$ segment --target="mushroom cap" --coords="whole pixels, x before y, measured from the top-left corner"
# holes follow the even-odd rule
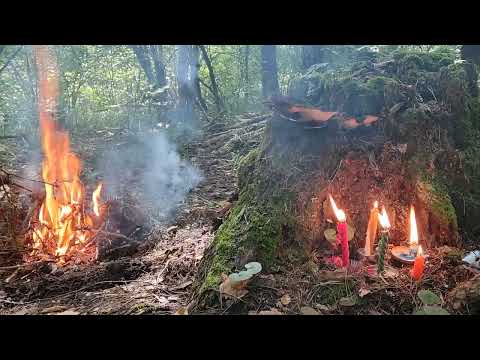
[[[244,281],[249,279],[254,275],[258,273],[262,270],[262,267],[260,263],[256,262],[251,262],[245,265],[246,271],[242,271],[238,273],[233,273],[229,275],[229,279],[230,281],[235,283],[236,282]]]
[[[258,273],[262,270],[262,266],[260,263],[256,262],[251,262],[247,264],[246,263],[245,267],[249,273],[250,272],[253,275]]]

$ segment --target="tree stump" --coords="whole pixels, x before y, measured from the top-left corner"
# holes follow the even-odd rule
[[[476,74],[469,63],[455,64],[451,54],[434,53],[421,55],[409,52],[397,54],[391,59],[377,59],[390,62],[388,67],[354,64],[351,68],[334,71],[319,67],[294,81],[289,95],[323,111],[338,113],[319,127],[291,120],[283,111],[275,111],[268,120],[261,145],[241,159],[238,172],[239,197],[226,220],[219,228],[213,242],[204,255],[194,290],[195,308],[199,309],[216,301],[222,273],[228,274],[241,268],[250,261],[260,262],[266,271],[283,262],[306,263],[312,250],[328,253],[331,244],[324,239],[324,230],[332,227],[325,204],[328,194],[332,195],[340,208],[346,212],[347,223],[355,228],[355,235],[349,246],[353,257],[364,244],[369,212],[375,199],[386,208],[391,224],[390,240],[394,245],[408,242],[410,205],[415,207],[421,244],[425,249],[442,245],[459,246],[470,219],[459,199],[471,199],[471,205],[479,195],[472,193],[480,165],[474,162],[473,145],[480,137],[478,130],[479,108],[476,93],[470,85],[476,81]],[[369,115],[379,117],[375,123],[363,122]],[[352,68],[361,75],[352,78]],[[353,118],[356,126],[345,126],[352,123]]]

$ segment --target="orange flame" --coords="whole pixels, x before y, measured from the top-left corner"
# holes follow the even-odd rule
[[[388,216],[386,212],[385,207],[382,207],[382,212],[378,214],[379,223],[383,229],[388,230],[391,226]]]
[[[339,222],[343,222],[346,220],[346,216],[343,210],[337,208],[336,204],[331,195],[329,193],[329,197],[331,205],[336,217]]]
[[[423,256],[423,251],[421,245],[418,247],[417,254],[416,256],[418,256],[416,257]]]
[[[415,212],[413,206],[411,206],[410,211],[410,241],[409,239],[410,246],[414,246],[418,245],[418,233],[416,221],[415,216]]]
[[[66,132],[60,129],[54,115],[58,96],[58,81],[56,61],[53,52],[46,46],[34,46],[35,57],[38,73],[39,96],[38,101],[42,147],[44,158],[42,165],[42,177],[45,184],[45,199],[40,208],[38,216],[39,223],[33,230],[34,249],[40,249],[45,253],[57,256],[65,255],[72,245],[79,242],[83,243],[89,240],[92,232],[84,229],[93,225],[92,219],[85,213],[84,204],[85,189],[80,180],[81,162],[77,155],[71,152],[69,136]],[[92,196],[94,211],[98,217],[99,211],[98,206],[100,199],[101,183]]]
[[[97,189],[93,192],[92,196],[93,208],[95,214],[98,218],[100,215],[99,205],[100,199],[100,193],[102,189],[103,184],[101,182],[97,187]]]

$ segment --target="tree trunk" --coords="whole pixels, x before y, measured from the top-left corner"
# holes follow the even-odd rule
[[[191,71],[192,73],[191,78],[193,79],[196,98],[200,106],[204,112],[208,111],[207,105],[202,95],[201,90],[198,72],[200,67],[199,58],[199,50],[198,46],[192,45],[190,50],[191,52]]]
[[[478,65],[480,64],[480,45],[462,45],[461,48],[461,55],[462,59],[473,62],[474,63]]]
[[[202,57],[208,69],[211,86],[211,87],[217,108],[217,111],[221,112],[224,108],[224,106],[223,101],[220,95],[219,89],[217,83],[212,65],[206,49],[204,45],[200,45],[198,46],[202,54]]]
[[[151,62],[147,52],[146,46],[136,45],[131,46],[131,47],[135,54],[139,63],[142,68],[143,69],[148,81],[151,85],[155,85],[156,81],[154,75]]]
[[[262,93],[264,98],[267,98],[271,96],[279,93],[278,76],[277,64],[276,45],[262,45],[261,49],[262,71]]]
[[[302,47],[302,61],[303,69],[305,70],[312,66],[312,65],[317,64],[323,62],[323,60],[322,45],[305,45],[303,46]]]
[[[150,45],[150,51],[154,66],[155,70],[155,87],[160,88],[167,84],[165,66],[163,60],[163,56],[162,45]]]
[[[244,71],[245,77],[245,100],[248,107],[249,99],[249,92],[250,88],[249,79],[249,64],[250,50],[250,46],[246,44],[245,49],[244,63],[245,67]]]

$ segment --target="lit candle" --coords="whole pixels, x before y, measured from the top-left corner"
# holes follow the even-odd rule
[[[409,243],[411,251],[411,252],[415,253],[418,247],[418,235],[417,226],[415,218],[415,211],[412,204],[410,211],[410,234]]]
[[[423,274],[425,262],[425,258],[424,258],[421,246],[419,246],[418,249],[413,268],[411,271],[411,275],[416,281],[420,280]]]
[[[367,231],[366,235],[365,250],[365,256],[371,256],[373,253],[374,244],[377,232],[378,218],[378,203],[379,202],[375,201],[374,206],[370,212],[370,214]]]
[[[384,261],[387,247],[389,239],[388,234],[391,225],[389,221],[388,216],[384,207],[382,207],[382,213],[378,215],[378,219],[380,224],[381,230],[380,229],[381,234],[378,245],[378,252],[377,273],[379,274],[383,273],[384,269]]]
[[[337,242],[341,243],[342,253],[342,263],[343,267],[349,267],[349,253],[348,238],[347,229],[346,216],[343,210],[338,209],[331,195],[329,195],[330,200],[332,208],[338,221],[337,226]]]

